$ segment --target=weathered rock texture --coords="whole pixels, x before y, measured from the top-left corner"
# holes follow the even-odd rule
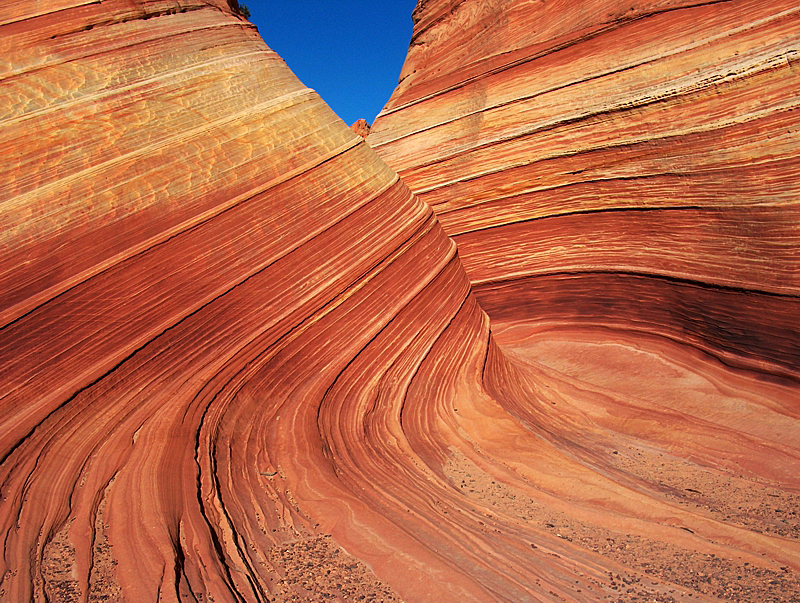
[[[795,1],[742,0],[702,2],[687,0],[638,1],[428,0],[417,6],[414,36],[398,89],[374,125],[369,142],[423,200],[432,205],[445,230],[458,244],[460,255],[482,304],[494,319],[532,318],[553,324],[589,323],[657,333],[711,352],[728,362],[795,376],[800,365],[800,142],[800,9]]]
[[[350,127],[352,131],[361,136],[365,138],[369,135],[371,126],[366,120],[362,118],[353,123]]]
[[[773,508],[765,490],[736,481],[743,462],[768,485],[790,494],[796,506],[797,481],[778,478],[775,469],[782,465],[785,478],[797,470],[800,351],[800,204],[800,9],[795,2],[590,1],[422,0],[415,11],[415,30],[400,84],[372,128],[368,141],[419,197],[433,207],[442,226],[455,241],[479,302],[492,319],[493,333],[507,354],[543,372],[536,381],[539,392],[551,392],[550,378],[568,379],[583,420],[567,429],[569,439],[598,427],[639,439],[634,449],[614,451],[615,466],[649,481],[658,494],[723,522],[787,536],[781,528],[750,525],[739,513],[782,516],[783,507]],[[609,556],[674,583],[701,585],[697,590],[728,600],[799,600],[797,586],[736,593],[737,577],[722,578],[716,561],[665,547],[661,562],[643,542],[631,543],[632,529],[600,546]],[[790,453],[784,459],[722,442],[735,433]],[[534,517],[511,489],[508,506],[493,499],[492,506],[516,516]],[[595,454],[604,448],[596,443],[580,447],[601,474],[612,475]],[[569,478],[562,494],[575,505],[566,513],[580,516],[574,493],[584,489]],[[550,414],[543,422],[552,437],[565,437]],[[762,386],[786,378],[787,390],[769,393]],[[575,542],[584,538],[586,517],[569,535]],[[784,427],[771,432],[772,411],[779,409]],[[563,398],[552,412],[564,421]],[[678,543],[670,537],[650,535],[647,539]],[[620,584],[622,601],[635,596]],[[721,466],[733,471],[719,482]],[[517,417],[527,412],[510,402]]]
[[[472,298],[452,242],[391,170],[267,49],[253,27],[235,17],[224,2],[113,2],[7,3],[0,13],[2,194],[0,377],[0,532],[0,602],[41,601],[260,601],[322,595],[348,600],[390,592],[369,568],[392,580],[410,565],[445,565],[392,520],[409,509],[384,502],[409,490],[422,498],[427,471],[392,440],[406,387],[427,384],[426,350],[455,331],[473,341],[472,353],[484,355],[489,326]],[[409,588],[436,594],[436,584]],[[392,558],[405,549],[408,560]]]
[[[791,346],[794,326],[761,297],[794,311],[790,236],[752,233],[752,243],[786,248],[772,261],[782,280],[767,287],[767,269],[720,254],[697,256],[698,267],[715,260],[734,285],[667,275],[663,281],[698,304],[696,328],[674,336],[678,299],[669,304],[646,271],[609,271],[631,303],[612,308],[598,294],[615,290],[602,269],[577,279],[573,310],[543,302],[573,299],[556,275],[540,280],[540,302],[531,307],[531,287],[514,288],[504,261],[532,267],[570,261],[548,248],[529,257],[500,250],[478,227],[473,250],[463,236],[467,266],[498,323],[506,348],[499,346],[455,250],[434,216],[360,138],[330,111],[223,1],[27,1],[0,7],[0,238],[0,601],[217,601],[776,601],[791,601],[800,594],[798,391]],[[738,341],[729,354],[761,373],[727,366],[697,349],[719,342],[689,340],[710,316],[730,325],[733,312],[775,327],[761,342]],[[646,237],[639,222],[630,234],[643,243],[599,246],[597,262],[610,267],[622,255],[654,262],[660,229]],[[785,197],[757,204],[770,227],[789,232],[795,182],[789,176],[778,189]],[[567,217],[550,231],[567,240],[613,232],[613,221],[589,225]],[[769,164],[762,130],[749,121],[745,164]],[[449,8],[479,14],[483,3],[423,6],[420,15],[444,28]],[[457,66],[468,66],[472,43],[441,29],[443,43],[458,49]],[[420,138],[420,154],[442,153],[464,142]],[[609,315],[605,339],[582,327],[596,318],[594,303]],[[497,12],[497,27],[520,19],[513,2]],[[769,113],[768,85],[749,89]],[[786,137],[782,148],[788,175],[796,146]],[[730,228],[750,232],[753,224],[731,213]],[[508,163],[498,171],[511,188],[519,185]],[[548,320],[577,328],[557,333],[541,329]],[[676,239],[675,262],[685,261],[686,239]],[[535,247],[539,235],[527,230],[516,241]],[[783,103],[795,92],[783,73]],[[655,337],[659,311],[668,337]],[[582,155],[572,171],[594,169]],[[766,54],[776,40],[764,35],[760,46]],[[456,95],[441,110],[461,110]],[[431,59],[428,65],[445,77],[448,70]],[[703,224],[686,218],[689,233]],[[484,269],[495,285],[474,276]]]

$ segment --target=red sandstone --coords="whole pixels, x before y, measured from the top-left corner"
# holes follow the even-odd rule
[[[0,7],[0,220],[0,534],[0,601],[361,601],[790,602],[800,597],[800,404],[797,97],[798,9],[787,2],[641,3],[547,1],[423,0],[415,11],[416,30],[401,83],[368,138],[347,128],[223,0],[171,3],[160,1],[24,2]]]
[[[371,126],[364,118],[358,120],[350,126],[351,130],[363,138],[365,138],[369,135]]]

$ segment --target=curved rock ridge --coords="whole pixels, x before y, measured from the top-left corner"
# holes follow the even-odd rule
[[[774,499],[797,500],[796,457],[799,448],[800,306],[800,137],[798,130],[800,11],[794,2],[735,1],[573,2],[564,1],[420,0],[415,11],[415,29],[398,88],[373,125],[368,141],[421,199],[431,205],[446,232],[454,239],[478,300],[492,320],[492,333],[513,370],[484,373],[495,400],[516,419],[596,471],[585,480],[560,473],[559,500],[534,507],[508,475],[480,464],[482,479],[463,482],[472,498],[523,521],[539,521],[568,540],[639,571],[713,600],[791,601],[800,597],[792,564],[779,567],[789,582],[771,584],[774,574],[726,573],[741,560],[736,552],[703,551],[673,535],[617,523],[617,504],[628,497],[591,498],[601,474],[649,496],[726,524],[780,537],[782,550],[796,549],[798,533],[752,523],[743,517],[784,517]],[[687,595],[671,588],[663,590],[615,574],[614,601],[678,601]],[[553,393],[551,413],[533,415],[515,384],[527,378],[542,399]],[[694,538],[699,530],[670,518],[653,522],[680,527]],[[725,440],[759,438],[764,450]],[[545,471],[537,461],[533,481],[541,488]],[[588,518],[583,509],[615,511]],[[554,590],[550,600],[578,596]],[[780,429],[769,428],[778,407]],[[595,591],[588,600],[605,600]]]
[[[0,602],[155,601],[263,602],[268,601],[790,601],[800,593],[798,390],[794,380],[734,368],[669,338],[619,332],[614,321],[600,338],[575,317],[572,330],[547,331],[530,307],[529,288],[480,290],[497,323],[480,308],[457,251],[428,205],[420,202],[390,168],[266,47],[253,28],[223,1],[27,1],[0,8],[0,181],[0,279]],[[631,299],[631,317],[648,334],[656,313]],[[542,280],[541,299],[569,299],[560,283]],[[587,315],[605,302],[584,294]],[[429,2],[418,11],[456,9]],[[595,289],[613,289],[601,273]],[[720,303],[712,286],[708,308]],[[620,274],[619,288],[634,291]]]
[[[646,2],[590,1],[426,0],[415,9],[416,26],[400,84],[372,128],[369,143],[435,211],[446,232],[455,240],[478,297],[492,318],[533,317],[543,323],[570,325],[575,318],[585,323],[656,333],[713,353],[727,362],[796,378],[800,369],[800,335],[795,318],[800,312],[800,217],[799,96],[800,10],[796,2],[659,0]]]
[[[0,601],[241,601],[398,598],[370,569],[389,579],[422,564],[429,569],[447,565],[390,515],[411,510],[385,502],[411,489],[421,496],[428,471],[410,455],[401,463],[385,431],[398,429],[403,396],[435,342],[459,334],[464,349],[484,356],[489,329],[449,240],[431,214],[357,136],[265,46],[254,29],[222,2],[111,1],[7,4],[0,14],[0,108],[2,218],[0,370]],[[478,586],[454,584],[446,592],[466,596]],[[437,585],[410,586],[404,591],[437,594]],[[375,408],[377,394],[389,400]]]

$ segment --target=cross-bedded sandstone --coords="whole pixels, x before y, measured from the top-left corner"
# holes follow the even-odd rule
[[[756,2],[615,4],[556,2],[421,1],[405,77],[368,139],[418,195],[299,80],[225,1],[27,0],[0,7],[0,428],[0,602],[145,601],[792,601],[800,597],[798,527],[800,444],[797,368],[796,155],[793,49],[798,37],[794,7]]]

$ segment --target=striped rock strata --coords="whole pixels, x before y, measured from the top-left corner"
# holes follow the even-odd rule
[[[800,9],[796,2],[659,0],[644,2],[590,1],[426,0],[417,7],[415,32],[399,86],[373,127],[369,142],[434,211],[448,234],[454,239],[479,299],[493,318],[508,320],[531,317],[555,326],[583,323],[656,333],[710,352],[727,362],[785,375],[796,375],[800,365],[800,229],[800,67]]]
[[[0,221],[0,536],[0,601],[231,601],[411,601],[788,600],[798,592],[798,462],[796,382],[732,369],[664,338],[609,341],[519,335],[539,324],[529,319],[503,331],[509,347],[500,348],[455,250],[433,215],[367,145],[325,106],[223,1],[58,0],[46,4],[27,0],[0,7]],[[686,394],[681,408],[652,403],[678,383]],[[590,384],[574,350],[581,344],[599,365]],[[643,399],[635,370],[658,373]]]
[[[415,29],[399,86],[373,126],[368,142],[435,211],[443,228],[456,242],[475,295],[492,320],[494,337],[508,355],[550,376],[537,379],[541,392],[553,386],[548,378],[565,378],[580,391],[571,396],[591,424],[638,440],[633,449],[612,451],[612,456],[656,491],[679,504],[766,534],[776,529],[746,523],[739,513],[783,516],[770,502],[780,491],[797,501],[796,458],[799,443],[800,305],[800,11],[795,2],[658,0],[650,2],[588,1],[420,0],[415,13]],[[726,600],[795,600],[797,587],[735,593],[741,574],[726,578],[683,543],[658,562],[649,551],[625,555],[625,563],[670,581],[701,586],[694,590]],[[720,428],[786,450],[784,459],[726,444]],[[674,600],[678,595],[649,596],[622,585],[620,600]],[[771,493],[738,482],[743,463]],[[630,533],[621,548],[616,534],[605,551],[631,550]],[[762,386],[767,383],[785,383],[787,389],[769,394]],[[509,514],[530,518],[532,514],[519,504]],[[771,430],[775,410],[783,427]],[[598,408],[591,394],[606,396]],[[795,532],[784,548],[797,546]]]

